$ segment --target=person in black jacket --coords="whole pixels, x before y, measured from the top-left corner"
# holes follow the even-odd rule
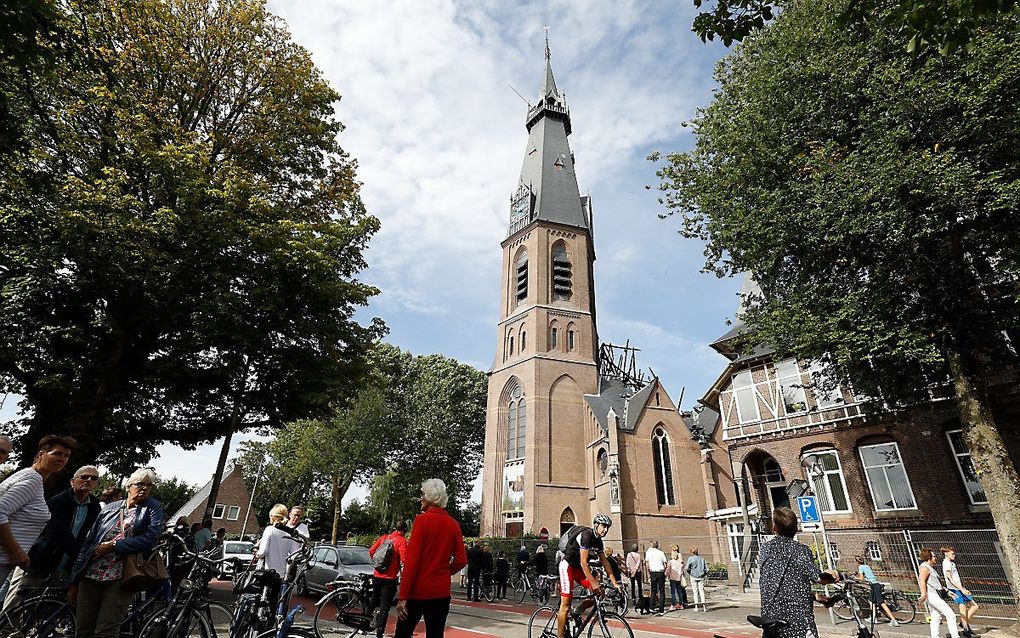
[[[476,540],[471,547],[467,550],[468,570],[467,600],[479,601],[481,594],[481,574],[483,557],[483,553],[480,541]]]
[[[495,571],[494,575],[495,587],[495,598],[502,600],[506,600],[507,585],[509,574],[510,566],[504,551],[500,551],[495,561]]]
[[[545,545],[540,545],[537,549],[533,559],[536,572],[536,576],[542,575],[540,576],[548,575],[548,558],[545,552]]]
[[[19,568],[13,572],[8,592],[3,605],[5,609],[15,604],[20,588],[32,589],[40,586],[44,580],[56,574],[62,578],[66,578],[80,549],[100,510],[99,500],[91,493],[98,486],[99,470],[93,466],[83,466],[75,472],[70,482],[70,488],[55,495],[46,502],[51,515],[41,535],[28,552],[30,562],[27,571]]]
[[[494,569],[494,557],[488,544],[483,544],[482,547],[483,552],[482,556],[481,575],[483,587],[488,587],[492,581]]]

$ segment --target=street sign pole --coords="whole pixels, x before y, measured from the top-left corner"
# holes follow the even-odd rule
[[[823,546],[829,571],[833,571],[833,563],[827,538],[822,510],[819,506],[817,510]],[[836,620],[834,612],[831,606],[827,608],[831,625],[836,626]],[[824,589],[826,597],[830,595],[829,590],[829,586],[825,584]]]
[[[822,510],[815,495],[797,497],[797,502],[802,525],[805,531],[821,531],[822,542],[826,565],[829,571],[833,571],[834,566],[827,537]],[[835,615],[831,607],[828,610],[831,624],[836,625]],[[827,597],[829,594],[829,587],[825,585],[824,590]]]

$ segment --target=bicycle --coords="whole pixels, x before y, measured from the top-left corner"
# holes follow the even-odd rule
[[[857,581],[852,588],[852,596],[848,595],[833,608],[834,613],[842,620],[854,620],[854,613],[862,617],[869,615],[872,607],[870,586]],[[884,601],[898,623],[905,624],[912,622],[916,615],[916,608],[913,600],[901,591],[891,588],[884,588],[883,593]],[[879,605],[874,611],[876,622],[888,620],[882,612]]]
[[[601,598],[596,598],[583,619],[580,614],[583,604],[569,610],[564,629],[564,638],[579,638],[586,628],[588,637],[593,638],[597,635],[601,638],[633,638],[634,633],[626,619],[622,615],[604,608],[608,605],[615,605],[614,597],[619,595],[616,590],[609,588]],[[557,628],[559,609],[547,605],[539,608],[531,616],[528,623],[528,638],[557,638]]]
[[[877,611],[877,606],[871,604],[870,597],[870,588],[866,588],[867,593],[862,605],[861,593],[864,588],[855,580],[851,578],[845,578],[841,583],[842,589],[840,602],[836,606],[841,608],[841,611],[845,610],[849,611],[849,618],[845,618],[838,613],[836,614],[845,620],[854,620],[857,629],[856,638],[879,638],[878,632],[875,628]],[[862,615],[862,611],[866,606],[869,610],[867,616]],[[868,618],[868,624],[865,623],[864,618]]]
[[[228,618],[232,618],[232,613],[227,606],[209,600],[210,589],[209,581],[218,574],[225,560],[216,560],[200,554],[188,551],[184,545],[184,540],[176,535],[171,535],[171,540],[178,542],[182,549],[182,556],[188,557],[193,563],[187,577],[180,582],[176,595],[165,608],[150,616],[137,635],[140,638],[183,638],[196,635],[208,638],[215,638],[216,634],[213,613],[214,609]]]
[[[373,576],[368,574],[360,574],[359,579],[360,583],[353,581],[338,580],[328,584],[326,589],[332,589],[316,603],[316,611],[313,622],[314,635],[318,638],[345,638],[360,633],[368,633],[374,629],[371,611]]]
[[[294,592],[296,583],[308,568],[311,556],[311,542],[294,532],[290,532],[291,539],[300,544],[300,548],[287,557],[287,572],[282,579],[274,570],[247,570],[248,577],[239,573],[235,578],[235,592],[239,593],[230,628],[230,638],[256,638],[276,631],[285,626],[294,615],[294,610],[287,611],[291,596]]]
[[[622,583],[618,582],[618,586],[615,588],[616,594],[614,597],[614,605],[610,610],[622,616],[626,615],[629,608],[629,597],[627,587]],[[591,564],[591,570],[593,574],[599,582],[609,582],[604,568],[599,564]],[[586,595],[582,589],[582,595]]]

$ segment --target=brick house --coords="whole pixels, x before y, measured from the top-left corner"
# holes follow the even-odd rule
[[[232,463],[225,466],[215,505],[212,512],[213,530],[224,527],[228,535],[239,535],[244,527],[245,536],[258,535],[261,529],[253,511],[248,512],[250,493],[245,484],[240,466]],[[211,479],[183,506],[166,520],[170,527],[181,517],[186,517],[189,523],[201,522],[207,506],[212,484]],[[248,513],[247,523],[245,526],[244,515]]]

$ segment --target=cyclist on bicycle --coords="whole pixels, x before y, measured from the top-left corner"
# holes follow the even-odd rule
[[[570,610],[572,599],[572,591],[575,584],[581,585],[598,597],[603,595],[601,584],[593,574],[588,561],[600,561],[614,588],[618,586],[618,582],[614,575],[608,559],[604,553],[603,539],[611,528],[612,522],[608,516],[599,512],[593,519],[592,527],[577,526],[567,532],[568,538],[564,552],[564,556],[559,565],[561,592],[561,600],[557,623],[557,637],[563,638],[567,615]],[[588,599],[578,611],[582,611],[594,602]]]

